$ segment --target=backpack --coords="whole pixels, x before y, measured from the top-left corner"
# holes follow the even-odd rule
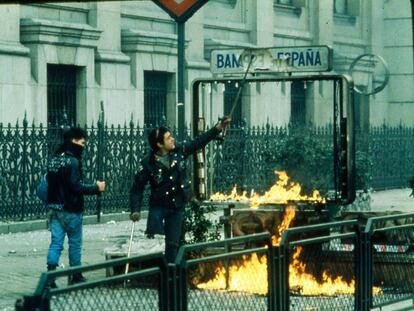
[[[47,173],[42,176],[36,189],[36,193],[39,199],[45,204],[49,203],[48,202],[48,186],[47,177]]]

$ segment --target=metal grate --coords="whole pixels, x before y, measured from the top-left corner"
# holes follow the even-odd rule
[[[369,287],[371,298],[372,307],[379,307],[391,304],[396,302],[414,298],[414,279],[410,276],[414,275],[414,213],[372,218],[368,224],[366,231],[369,236],[370,244],[370,248],[366,251],[370,257],[367,268],[371,270],[369,282]],[[374,290],[377,288],[381,290]]]
[[[76,78],[77,70],[75,66],[61,65],[47,65],[47,85],[48,119],[48,125],[57,127],[62,126],[71,126],[77,124],[76,115]]]
[[[342,233],[343,229],[356,224],[355,222],[330,223],[319,225],[296,227],[285,231],[281,242],[279,259],[281,263],[279,272],[281,285],[279,287],[283,292],[282,302],[283,310],[355,310],[356,306],[357,281],[356,254],[358,247],[358,239],[355,232]]]
[[[144,121],[146,125],[152,127],[154,126],[165,125],[166,121],[167,101],[167,85],[169,74],[164,72],[148,71],[144,71]]]
[[[197,311],[206,310],[271,310],[273,289],[274,285],[271,275],[272,271],[269,264],[270,253],[270,241],[268,232],[254,235],[241,237],[210,243],[200,243],[182,247],[177,260],[180,278],[179,310]]]

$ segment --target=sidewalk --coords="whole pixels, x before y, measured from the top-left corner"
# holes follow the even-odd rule
[[[40,274],[46,270],[46,256],[50,241],[50,232],[45,229],[35,231],[0,234],[0,310],[14,310],[14,304],[15,300],[23,295],[33,293],[37,285]],[[132,222],[128,220],[118,221],[114,220],[120,218],[127,219],[128,215],[120,217],[118,213],[104,218],[107,222],[94,225],[84,225],[84,231],[83,256],[82,260],[83,264],[94,264],[105,260],[104,251],[105,248],[111,247],[115,244],[125,244],[129,239]],[[142,236],[145,228],[146,220],[141,220],[135,228],[135,236]],[[68,264],[67,242],[66,240],[64,252],[62,252],[61,261],[66,268]],[[12,231],[18,229],[13,227]],[[86,218],[86,222],[91,221]]]
[[[8,232],[4,224],[0,226],[0,242],[0,310],[14,310],[14,304],[15,300],[25,294],[34,293],[40,275],[46,268],[46,256],[50,239],[50,235],[42,221],[8,224]],[[131,223],[128,219],[128,214],[102,215],[101,224],[85,225],[84,230],[83,264],[94,264],[105,260],[104,249],[111,248],[115,245],[126,245],[131,232]],[[414,198],[409,196],[411,189],[399,189],[372,193],[371,211],[391,211],[414,212]],[[144,232],[146,224],[146,216],[144,211],[143,218],[135,228],[135,238],[134,242],[151,247],[151,243],[160,243],[160,236],[157,241],[144,239]],[[68,266],[67,251],[67,243],[61,257],[64,266]],[[96,216],[87,216],[85,220],[85,224],[96,222]],[[36,228],[42,228],[41,230],[29,231]]]

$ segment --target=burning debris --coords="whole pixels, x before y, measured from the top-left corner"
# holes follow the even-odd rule
[[[197,288],[202,289],[209,289],[233,291],[240,291],[262,295],[266,295],[268,290],[268,274],[267,259],[265,255],[260,256],[254,254],[251,256],[244,256],[240,265],[231,264],[227,275],[224,267],[216,268],[214,279],[204,283],[196,284]],[[323,271],[322,282],[320,282],[311,274],[306,271],[306,264],[299,259],[302,249],[299,245],[294,252],[292,261],[289,267],[289,286],[296,294],[305,295],[341,295],[354,294],[355,288],[355,281],[346,282],[341,276],[335,278],[331,277],[327,271]],[[294,207],[286,207],[285,214],[283,220],[277,229],[278,234],[272,237],[272,244],[276,246],[280,243],[282,233],[289,227],[296,214]],[[251,280],[254,274],[254,282]]]
[[[301,202],[305,201],[316,202],[324,204],[326,200],[320,196],[319,191],[315,190],[311,196],[301,195],[301,186],[297,183],[289,181],[289,177],[285,171],[274,171],[278,178],[277,182],[267,191],[262,195],[255,193],[249,196],[244,192],[238,195],[235,186],[229,195],[218,193],[211,196],[211,200],[216,201],[236,201],[248,203],[251,209],[258,209],[259,206],[273,204],[284,204],[284,210],[283,217],[276,226],[276,230],[272,230],[272,243],[275,247],[280,244],[283,232],[290,227],[297,213],[295,206],[292,202]],[[250,256],[243,256],[242,261],[234,262],[229,266],[228,271],[222,266],[215,269],[215,277],[206,282],[196,284],[197,288],[202,289],[209,289],[233,291],[240,291],[254,294],[265,295],[268,291],[268,274],[267,259],[265,255],[260,255],[254,254]],[[328,271],[322,271],[320,280],[306,270],[307,264],[299,258],[303,250],[301,246],[297,246],[294,251],[289,268],[289,285],[291,292],[301,295],[329,296],[334,295],[352,295],[355,291],[355,279],[349,281],[345,280],[341,276],[333,277],[329,275]]]
[[[299,183],[289,182],[289,177],[285,171],[275,171],[275,173],[278,177],[278,179],[272,187],[262,195],[254,192],[248,197],[246,190],[241,194],[237,194],[236,186],[234,187],[229,195],[221,193],[216,193],[211,196],[209,200],[216,201],[234,201],[247,202],[251,208],[257,208],[261,205],[268,204],[283,204],[295,201],[305,201],[325,203],[325,199],[322,198],[318,190],[314,190],[312,196],[302,195],[301,193],[302,189]]]

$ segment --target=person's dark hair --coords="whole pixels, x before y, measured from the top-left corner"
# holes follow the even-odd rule
[[[151,130],[148,136],[148,141],[150,146],[153,151],[157,151],[158,149],[157,143],[159,143],[163,144],[164,142],[164,134],[167,132],[169,132],[169,129],[163,126]]]
[[[64,142],[69,142],[73,139],[80,140],[78,139],[85,138],[86,140],[87,136],[86,131],[82,129],[77,127],[73,127],[66,131],[63,136],[64,140]]]

